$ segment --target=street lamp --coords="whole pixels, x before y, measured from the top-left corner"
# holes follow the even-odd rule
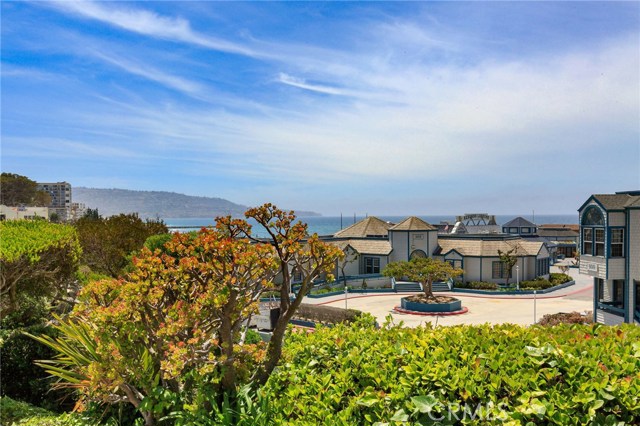
[[[519,266],[517,265],[515,266],[516,272],[517,288],[518,292],[520,290],[519,287]]]
[[[348,288],[345,281],[344,293],[345,295],[345,310],[348,310],[347,304],[348,294]]]

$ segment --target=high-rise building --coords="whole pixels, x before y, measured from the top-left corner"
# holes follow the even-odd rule
[[[64,221],[70,219],[72,199],[72,189],[70,184],[66,182],[56,182],[52,183],[38,183],[38,189],[47,192],[51,197],[51,202],[49,206],[50,214],[56,213],[60,219]]]

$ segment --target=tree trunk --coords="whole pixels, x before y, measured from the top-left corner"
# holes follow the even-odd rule
[[[423,287],[423,290],[425,294],[428,299],[433,298],[435,298],[432,288],[432,280],[427,280],[422,283]]]

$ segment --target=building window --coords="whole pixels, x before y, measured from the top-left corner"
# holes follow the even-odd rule
[[[592,254],[593,242],[593,229],[591,228],[584,228],[583,230],[582,247],[582,253],[586,255],[590,255]]]
[[[509,229],[509,233],[512,234],[518,234],[518,228],[516,227],[510,227]]]
[[[380,258],[376,257],[365,257],[364,260],[364,273],[367,274],[379,274],[380,272]]]
[[[521,233],[526,234],[530,234],[531,232],[531,228],[529,227],[522,227],[521,229]]]
[[[410,260],[412,260],[418,258],[425,258],[427,257],[426,253],[422,250],[414,250],[410,255]]]
[[[598,298],[598,302],[604,302],[604,280],[600,278],[596,278],[595,280],[595,284],[597,289]]]
[[[595,238],[595,255],[598,256],[604,256],[605,252],[605,232],[603,228],[598,229],[597,227],[595,230],[594,228]]]
[[[303,279],[302,272],[296,268],[292,270],[292,281],[295,282],[301,282]]]
[[[612,304],[616,307],[623,308],[624,306],[624,280],[613,280]]]
[[[595,206],[592,206],[587,209],[583,215],[581,223],[583,225],[589,225],[604,226],[604,217],[602,213],[599,208]]]
[[[450,264],[452,267],[457,268],[462,268],[462,260],[454,259],[446,260],[446,262]]]
[[[640,323],[640,281],[638,281],[634,280],[635,294],[635,314],[636,318]]]
[[[506,273],[505,268],[503,262],[497,261],[493,261],[492,264],[492,277],[493,279],[497,279],[506,278]],[[511,274],[508,275],[511,276]]]
[[[624,229],[611,229],[610,231],[611,235],[610,254],[611,257],[624,257],[624,252],[623,248],[624,244]]]
[[[536,276],[541,276],[550,274],[549,273],[549,268],[550,264],[549,262],[549,258],[543,258],[541,259],[537,259],[536,262]]]

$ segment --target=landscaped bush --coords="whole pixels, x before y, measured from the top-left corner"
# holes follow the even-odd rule
[[[94,422],[84,418],[77,414],[63,413],[65,414],[57,414],[24,402],[14,400],[8,397],[2,397],[0,400],[0,423],[4,426],[20,425],[21,426],[97,426],[99,422]],[[104,425],[116,425],[114,421],[101,423]]]
[[[442,424],[499,425],[604,425],[637,424],[640,412],[640,328],[630,325],[611,327],[596,325],[561,325],[554,327],[521,327],[517,325],[434,327],[429,326],[413,329],[386,327],[377,331],[372,325],[360,323],[319,329],[309,334],[301,333],[289,335],[281,366],[261,391],[261,399],[269,401],[270,424],[301,425],[371,425],[376,423],[394,425],[435,424],[434,419],[440,419]]]
[[[557,284],[553,284],[548,280],[540,278],[536,278],[535,280],[524,281],[520,282],[520,289],[529,290],[542,290],[550,288]]]
[[[346,310],[341,308],[327,306],[322,306],[307,304],[301,304],[294,317],[294,318],[322,324],[335,324],[343,322],[353,322],[364,315],[369,316],[360,311],[351,309]]]
[[[24,331],[39,334],[44,333],[54,336],[56,331],[41,325],[27,327],[8,330],[3,328],[0,332],[0,369],[1,395],[6,396],[50,409],[72,408],[74,403],[67,393],[50,391],[50,387],[53,382],[42,368],[35,365],[34,360],[49,359],[54,355],[54,351],[21,333]],[[61,402],[67,396],[65,404]]]
[[[574,279],[570,276],[566,274],[562,273],[551,273],[550,276],[549,281],[554,285],[559,285],[573,280]]]
[[[562,313],[550,314],[544,315],[538,324],[547,326],[551,326],[561,324],[589,324],[593,323],[593,315],[591,311],[589,311],[582,313],[576,312],[566,313]]]
[[[498,290],[498,284],[489,282],[474,281],[472,282],[468,282],[464,283],[460,282],[456,282],[455,285],[456,288],[463,288],[481,290]]]

